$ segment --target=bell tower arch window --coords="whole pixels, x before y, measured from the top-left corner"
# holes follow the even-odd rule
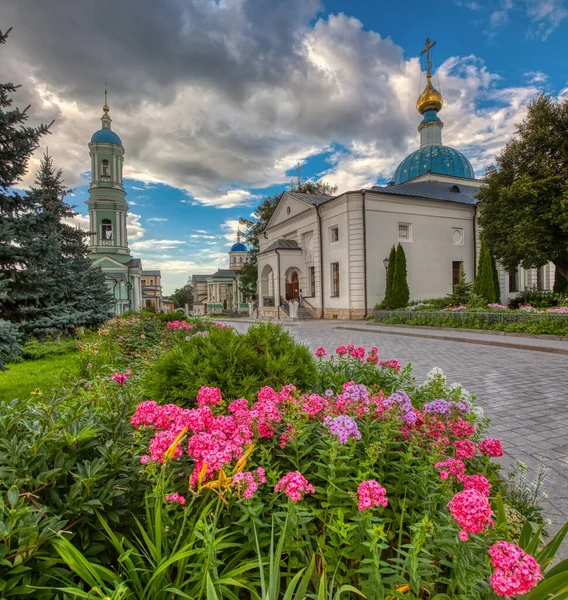
[[[110,172],[109,161],[105,159],[103,160],[102,161],[102,176],[105,177],[110,177]]]
[[[113,233],[112,222],[108,219],[103,219],[101,223],[101,236],[103,240],[112,240],[113,238]]]

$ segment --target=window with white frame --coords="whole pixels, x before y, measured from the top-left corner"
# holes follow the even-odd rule
[[[334,226],[330,228],[330,243],[334,243],[339,241],[339,230],[338,226]]]
[[[407,223],[399,223],[398,226],[398,232],[399,240],[402,241],[411,241],[411,225]]]
[[[336,263],[331,263],[331,297],[339,297],[340,295],[339,267],[339,262],[334,262]]]

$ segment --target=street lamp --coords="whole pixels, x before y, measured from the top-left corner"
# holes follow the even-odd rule
[[[389,259],[388,257],[383,260],[384,267],[385,265],[386,277],[386,287],[385,291],[386,307],[387,310],[390,310],[389,304],[388,289],[388,275]]]

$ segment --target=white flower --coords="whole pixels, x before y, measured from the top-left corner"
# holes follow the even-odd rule
[[[427,375],[428,380],[432,381],[433,380],[437,380],[445,382],[446,378],[441,368],[437,367],[435,367],[429,371]]]
[[[483,418],[484,414],[484,411],[482,407],[476,406],[472,406],[471,409],[472,413],[478,417],[479,418]]]

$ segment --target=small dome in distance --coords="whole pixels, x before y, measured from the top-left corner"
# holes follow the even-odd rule
[[[246,247],[243,243],[239,242],[236,242],[231,248],[230,252],[248,252],[247,248]]]
[[[113,144],[122,145],[121,139],[119,137],[115,132],[110,129],[104,128],[99,130],[94,133],[91,139],[91,143],[108,143]]]

